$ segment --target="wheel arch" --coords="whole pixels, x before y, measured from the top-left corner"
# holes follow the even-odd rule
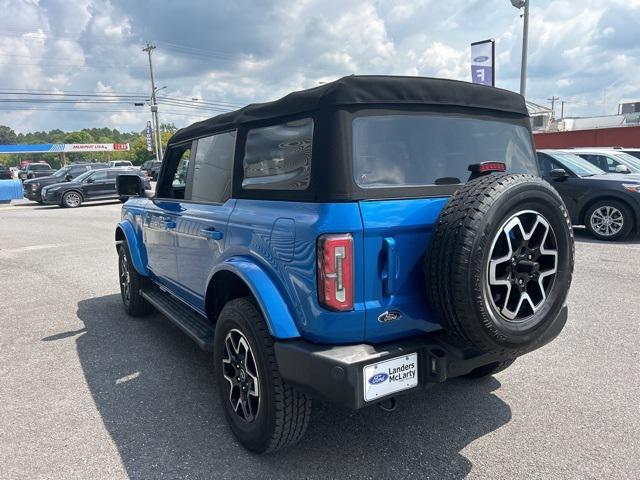
[[[633,223],[632,231],[637,231],[640,224],[639,212],[633,207],[629,201],[620,196],[609,194],[593,197],[585,202],[580,211],[579,219],[582,225],[586,225],[587,220],[586,215],[589,208],[600,201],[612,200],[623,204],[631,211]]]
[[[247,296],[252,296],[260,309],[271,335],[277,339],[298,338],[300,334],[287,305],[279,290],[264,270],[250,259],[242,257],[232,257],[216,267],[210,276],[207,286],[205,297],[205,309],[209,318],[214,322],[225,304],[230,300]]]
[[[146,263],[140,250],[138,240],[133,227],[129,221],[125,220],[119,222],[115,231],[116,250],[122,244],[126,242],[127,246],[128,246],[132,262],[134,267],[139,274],[144,276],[148,276],[148,271],[146,267]]]

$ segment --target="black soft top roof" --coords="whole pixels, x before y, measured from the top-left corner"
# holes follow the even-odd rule
[[[326,107],[354,105],[394,104],[405,105],[411,104],[450,105],[478,108],[528,115],[524,98],[520,95],[510,91],[459,81],[434,78],[398,76],[355,76],[351,75],[314,88],[293,92],[275,101],[248,105],[238,110],[195,123],[176,132],[169,143],[173,144],[210,134],[215,131],[233,128],[242,124],[313,111]]]

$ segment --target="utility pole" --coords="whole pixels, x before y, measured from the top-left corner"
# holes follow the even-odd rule
[[[564,119],[564,106],[566,102],[567,101],[563,100],[561,102],[561,117],[559,118]]]
[[[529,0],[511,0],[511,2],[514,7],[519,9],[524,8],[523,18],[523,31],[522,54],[521,67],[520,90],[520,95],[525,96],[526,92],[527,61],[528,49],[528,37],[529,15]]]
[[[156,99],[156,88],[154,78],[152,60],[152,51],[157,47],[152,43],[147,41],[146,47],[141,50],[148,53],[148,56],[152,89],[151,98],[151,106],[152,120],[154,128],[154,139],[156,158],[157,161],[162,161],[163,157],[161,137],[160,126],[158,116],[158,107]]]
[[[552,116],[555,117],[555,102],[558,100],[560,100],[560,98],[555,96],[551,96],[553,97],[546,99],[551,102],[551,104]]]

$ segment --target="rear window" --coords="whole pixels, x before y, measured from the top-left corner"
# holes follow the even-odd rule
[[[508,172],[538,174],[530,132],[526,126],[503,121],[485,119],[474,117],[426,114],[412,115],[398,115],[363,116],[353,119],[353,154],[355,181],[362,188],[442,185],[466,183],[470,175],[468,165],[489,161],[505,162]]]
[[[310,180],[313,132],[313,119],[307,118],[277,125],[249,130],[247,135],[243,165],[244,171],[242,187],[247,189],[303,190],[308,187]]]

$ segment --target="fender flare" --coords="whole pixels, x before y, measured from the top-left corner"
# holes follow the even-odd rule
[[[125,219],[119,222],[116,231],[116,245],[120,244],[124,240],[118,239],[118,230],[121,230],[124,234],[129,250],[132,262],[135,269],[140,275],[148,276],[148,271],[146,267],[146,263],[142,257],[139,246],[138,240],[131,222]]]
[[[228,271],[238,276],[247,286],[258,303],[271,335],[276,338],[283,339],[300,338],[300,334],[288,307],[279,290],[268,275],[265,270],[249,258],[236,256],[229,258],[214,268],[209,278],[208,285],[213,281],[216,274],[221,271]]]

